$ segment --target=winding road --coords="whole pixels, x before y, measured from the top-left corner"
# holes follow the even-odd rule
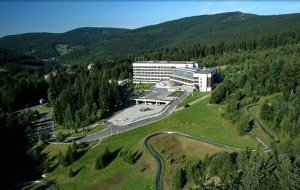
[[[207,143],[221,147],[223,147],[235,150],[244,150],[239,148],[229,146],[209,140],[202,138],[189,135],[184,133],[171,131],[165,132],[161,132],[161,131],[150,135],[144,139],[144,145],[148,151],[152,154],[152,156],[156,159],[158,167],[157,171],[156,180],[156,190],[160,190],[160,182],[162,166],[162,162],[159,156],[152,148],[149,144],[149,141],[152,137],[160,135],[167,135],[174,134],[183,136],[189,138]],[[259,104],[253,104],[248,106],[247,105],[247,110],[256,123],[262,128],[264,132],[270,136],[273,140],[275,139],[274,135],[269,131],[267,129],[256,117],[250,109],[251,108],[258,105]],[[268,151],[267,148],[266,151]]]
[[[158,154],[152,149],[151,145],[149,145],[149,141],[152,137],[160,135],[173,135],[171,134],[180,135],[189,138],[207,143],[221,147],[227,148],[235,150],[244,150],[239,148],[229,146],[209,140],[199,137],[192,136],[184,133],[173,131],[168,131],[164,132],[160,131],[150,135],[144,139],[144,145],[148,151],[152,154],[155,159],[156,159],[158,167],[157,171],[156,180],[156,190],[160,190],[160,182],[162,166],[162,162]]]
[[[247,110],[254,120],[256,124],[257,123],[266,134],[273,140],[275,140],[276,139],[274,135],[258,120],[254,114],[250,109],[251,108],[260,105],[258,104],[252,104],[247,106]]]

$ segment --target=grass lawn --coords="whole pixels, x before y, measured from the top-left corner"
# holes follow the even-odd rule
[[[270,144],[272,141],[272,140],[269,135],[268,135],[256,124],[255,124],[252,129],[252,132],[255,133],[256,136],[262,140],[265,144],[270,145]]]
[[[56,134],[61,133],[68,134],[72,131],[71,130],[64,127],[60,125],[56,124],[55,126],[54,124],[54,133]]]
[[[43,153],[46,153],[47,154],[49,159],[50,159],[58,155],[59,151],[62,151],[60,152],[65,153],[67,150],[68,146],[67,144],[55,145],[54,145],[50,144],[52,145],[47,145],[43,151]]]
[[[84,131],[72,134],[71,137],[80,137],[88,135],[102,130],[106,128],[107,126],[100,124],[95,127],[91,129],[89,129],[86,131]]]
[[[72,50],[67,46],[69,45],[63,44],[57,44],[55,48],[59,53],[60,55],[64,55],[70,52]]]
[[[212,145],[199,141],[194,140],[189,138],[177,135],[161,135],[159,136],[155,136],[151,141],[152,146],[162,159],[164,168],[161,182],[164,190],[172,190],[172,174],[174,174],[177,168],[184,167],[187,161],[192,160],[200,160],[204,158],[206,154],[210,156],[215,154],[219,152],[223,152],[225,151],[229,152],[233,152],[233,150]],[[192,189],[192,184],[187,184],[184,189]],[[172,160],[172,162],[169,161]]]
[[[155,83],[139,83],[135,84],[134,88],[137,90],[145,90],[150,89],[150,88],[155,86],[157,84]]]
[[[172,92],[172,93],[167,96],[169,97],[178,97],[181,93],[182,95],[182,91],[176,91]]]
[[[97,126],[90,129],[87,128],[89,127],[85,127],[86,131],[84,131],[76,133],[71,134],[70,137],[80,137],[88,135],[102,130],[105,128],[106,128],[106,126],[101,124],[98,124]],[[58,125],[53,126],[55,127],[55,132],[56,134],[60,133],[60,132],[65,134],[69,134],[71,133],[71,130],[63,127],[64,126]],[[83,129],[84,128],[80,128],[79,130]],[[73,133],[75,131],[73,130],[72,130]]]
[[[210,93],[211,92],[205,92],[195,91],[193,92],[185,99],[180,103],[176,106],[178,107],[181,107],[189,103],[202,97]]]
[[[39,111],[49,111],[53,109],[52,106],[51,108],[48,102],[46,103],[42,106],[38,105],[40,106],[35,106],[35,110],[36,109]]]
[[[149,152],[144,148],[143,143],[145,137],[152,133],[162,130],[168,130],[179,131],[196,136],[201,137],[231,146],[242,148],[249,147],[254,148],[257,146],[257,142],[249,136],[241,137],[230,122],[223,119],[219,113],[219,105],[208,105],[209,99],[206,99],[184,110],[173,113],[168,117],[160,121],[117,135],[104,139],[99,146],[86,152],[82,157],[71,165],[72,169],[80,172],[73,178],[65,177],[68,169],[59,165],[54,171],[47,175],[47,180],[55,180],[57,186],[61,189],[112,189],[132,190],[135,189],[155,189],[156,162]],[[126,164],[118,155],[104,170],[95,170],[94,167],[97,155],[104,151],[107,146],[112,152],[120,149],[123,151],[130,149],[130,150],[142,152],[142,157],[133,165]],[[207,151],[212,151],[210,146],[204,145],[199,150]],[[189,148],[191,156],[195,152],[194,148]],[[51,147],[55,145],[49,145],[47,152],[52,152]],[[199,154],[199,159],[203,155]],[[143,167],[146,170],[142,171]],[[203,147],[207,147],[207,150]]]

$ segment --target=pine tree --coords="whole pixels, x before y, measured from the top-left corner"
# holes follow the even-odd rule
[[[95,169],[98,170],[103,169],[105,165],[104,166],[104,162],[103,155],[101,155],[96,158]]]

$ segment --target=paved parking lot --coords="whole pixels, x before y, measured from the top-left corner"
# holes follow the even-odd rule
[[[124,110],[108,120],[110,122],[114,124],[114,125],[121,126],[126,125],[129,123],[142,119],[158,114],[166,105],[159,105],[159,106],[147,104],[148,105],[142,104],[138,104],[140,105],[135,105],[131,107],[124,109]],[[149,109],[146,111],[140,111],[143,109],[147,108]]]
[[[168,91],[168,89],[162,88],[154,88],[151,92],[145,95],[146,100],[147,99],[160,100],[165,100],[167,96],[171,94],[174,91]]]

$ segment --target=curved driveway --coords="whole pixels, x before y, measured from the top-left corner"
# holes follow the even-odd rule
[[[178,103],[179,103],[189,95],[189,92],[184,92],[177,98],[171,102],[164,108],[160,114],[147,118],[137,121],[136,121],[124,126],[117,126],[110,124],[107,128],[103,130],[86,136],[80,139],[76,139],[77,142],[88,142],[96,140],[116,134],[123,132],[140,127],[145,125],[151,123],[158,121],[169,115],[176,107]]]
[[[229,146],[209,140],[199,137],[192,136],[184,133],[178,132],[169,131],[167,132],[161,132],[161,131],[150,135],[144,139],[144,145],[149,152],[153,155],[157,162],[158,166],[158,168],[156,178],[156,190],[160,190],[160,179],[162,167],[162,162],[159,156],[152,148],[149,144],[149,141],[152,137],[164,134],[168,134],[166,135],[173,134],[180,135],[185,137],[200,141],[214,145],[231,149],[236,150],[244,150],[239,148]]]

